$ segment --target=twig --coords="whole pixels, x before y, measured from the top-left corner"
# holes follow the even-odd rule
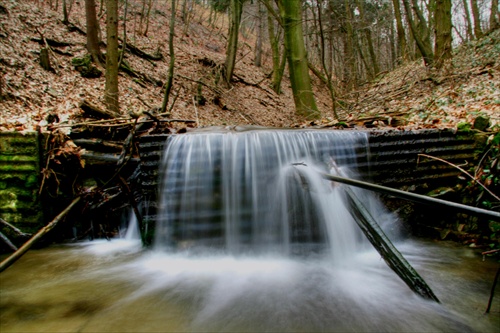
[[[14,251],[16,251],[19,249],[9,240],[10,239],[6,236],[1,232],[0,233],[0,238],[8,247]]]
[[[200,125],[198,114],[198,111],[196,105],[195,97],[193,95],[192,99],[195,112],[196,118],[196,127],[199,127]]]
[[[4,220],[5,219],[0,218],[0,224],[1,224],[9,228],[15,232],[18,235],[22,237],[28,237],[32,235],[27,233],[22,232],[22,231]]]
[[[500,197],[499,197],[492,192],[479,181],[469,173],[465,170],[458,166],[445,160],[432,156],[425,154],[418,154],[418,156],[422,156],[440,161],[445,163],[451,166],[456,168],[471,178],[471,179],[475,181],[486,191],[497,200],[500,201]],[[419,161],[416,162],[419,163]]]
[[[489,313],[491,308],[491,306],[493,299],[494,293],[496,286],[500,273],[500,267],[499,267],[496,273],[492,287],[490,294],[490,295],[486,311],[485,312],[485,313]]]

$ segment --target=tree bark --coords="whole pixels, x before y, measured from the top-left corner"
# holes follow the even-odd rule
[[[422,56],[426,65],[430,67],[433,63],[433,59],[434,57],[431,46],[425,41],[427,40],[425,37],[426,32],[418,28],[413,18],[412,9],[410,5],[409,0],[403,0],[404,5],[407,18],[410,25],[410,29],[413,37]],[[422,21],[419,19],[420,23]]]
[[[475,38],[474,37],[472,27],[472,23],[469,8],[467,0],[462,0],[464,9],[464,13],[466,21],[467,40],[471,40]]]
[[[297,115],[306,119],[318,119],[321,115],[317,107],[313,92],[309,74],[308,64],[301,21],[302,17],[302,1],[296,1],[279,0],[280,13],[282,18],[285,34],[285,45],[289,68],[290,80],[292,88]]]
[[[118,0],[106,0],[106,9],[107,17],[106,21],[107,33],[107,43],[106,66],[105,98],[106,106],[109,112],[119,113],[118,77],[118,4]]]
[[[374,50],[371,26],[370,22],[365,22],[365,15],[363,2],[359,0],[356,0],[357,6],[362,24],[363,24],[363,30],[365,37],[367,45],[369,55],[370,59],[370,64],[372,68],[373,75],[376,76],[380,72],[380,68],[378,62],[377,57]]]
[[[255,66],[260,67],[262,66],[262,49],[263,39],[264,31],[263,33],[264,27],[263,20],[266,13],[262,6],[261,2],[258,2],[258,15],[256,19],[257,19],[257,35],[255,47],[255,55],[254,62]]]
[[[338,120],[339,117],[336,111],[336,95],[332,80],[332,73],[327,64],[326,57],[327,51],[326,53],[325,33],[323,28],[322,9],[323,5],[322,2],[318,2],[317,8],[318,14],[318,19],[319,33],[320,43],[321,49],[319,50],[322,68],[324,73],[327,87],[329,91],[332,102],[332,111],[334,118]]]
[[[442,67],[444,61],[452,57],[452,24],[451,11],[452,5],[451,0],[436,0],[435,13],[435,29],[434,66],[438,69]]]
[[[398,39],[398,56],[400,56],[403,62],[408,61],[409,59],[406,36],[401,15],[400,0],[392,0],[395,19],[396,19],[396,27]]]
[[[173,39],[174,41],[175,23],[175,8],[176,0],[171,0],[171,14],[169,32],[169,48],[170,58],[168,75],[163,102],[161,108],[161,113],[165,112],[167,107],[170,94],[173,83],[174,72],[175,60],[174,46]]]
[[[101,60],[101,53],[99,45],[98,30],[98,23],[96,15],[95,0],[85,0],[86,17],[86,21],[87,43],[87,50],[91,55],[94,62],[102,67]]]
[[[229,86],[235,68],[238,45],[239,29],[240,25],[243,6],[243,0],[230,0],[230,24],[228,36],[228,40],[226,52],[225,71],[224,79],[227,85]]]
[[[352,23],[353,20],[350,5],[348,0],[344,0],[345,12],[345,21],[344,25],[345,29],[344,38],[344,60],[345,64],[344,69],[344,80],[347,90],[353,90],[357,83],[356,60],[354,54],[354,33]]]
[[[473,17],[475,38],[477,39],[482,37],[483,35],[482,29],[481,26],[480,16],[478,4],[477,0],[471,0],[471,6]]]
[[[65,24],[69,23],[68,13],[67,6],[67,0],[63,0],[63,7],[62,5],[63,11],[63,19],[62,23]]]
[[[275,18],[280,23],[280,18],[274,11],[269,0],[262,0],[267,10],[268,36],[270,41],[272,54],[272,65],[273,63],[272,81],[271,85],[273,90],[278,94],[282,93],[281,92],[281,83],[286,62],[286,57],[285,50],[283,50],[283,57],[280,56],[279,45],[280,45],[278,37],[276,36],[275,27]]]
[[[489,26],[490,24],[489,30],[492,31],[500,27],[500,17],[499,4],[499,0],[492,0],[491,5],[491,10],[489,20]]]

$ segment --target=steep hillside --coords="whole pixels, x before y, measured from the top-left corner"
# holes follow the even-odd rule
[[[73,119],[83,114],[80,105],[83,100],[103,109],[105,76],[97,78],[83,78],[72,63],[72,59],[86,56],[86,49],[84,1],[76,1],[70,14],[70,25],[62,24],[62,10],[53,11],[45,1],[11,0],[2,2],[0,10],[0,62],[1,86],[0,131],[34,129],[38,125],[45,126],[48,115],[57,116],[61,122],[82,121]],[[315,94],[324,119],[310,125],[295,117],[293,100],[288,80],[283,80],[283,94],[278,95],[269,87],[270,59],[261,67],[253,66],[254,44],[251,33],[242,33],[233,86],[228,89],[216,84],[218,66],[224,63],[227,23],[227,19],[221,14],[215,23],[209,23],[209,12],[201,7],[194,7],[195,14],[186,27],[178,11],[175,41],[175,76],[170,119],[195,120],[194,126],[231,125],[249,124],[276,127],[309,126],[328,126],[338,122],[332,117],[331,104],[326,88],[313,76]],[[461,121],[471,122],[480,114],[490,115],[492,125],[500,123],[500,82],[499,73],[500,45],[499,30],[483,39],[460,48],[452,66],[440,73],[431,73],[418,61],[404,66],[393,72],[380,75],[378,81],[341,98],[342,106],[338,111],[350,126],[414,128],[433,127],[454,127]],[[153,110],[162,104],[163,92],[162,87],[167,77],[168,61],[168,23],[170,12],[168,2],[156,2],[151,15],[148,37],[139,33],[140,11],[139,2],[130,1],[127,19],[127,39],[129,43],[150,55],[162,55],[161,60],[144,59],[130,52],[125,53],[125,60],[135,72],[134,77],[121,71],[119,79],[121,109],[124,116]],[[46,43],[53,45],[49,54],[53,71],[43,70],[39,62],[40,52]],[[105,23],[101,18],[101,31],[105,33]],[[53,41],[67,43],[57,45]]]

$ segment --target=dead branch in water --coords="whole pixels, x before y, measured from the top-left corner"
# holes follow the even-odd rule
[[[61,219],[68,214],[71,209],[80,201],[81,197],[77,196],[67,207],[48,224],[40,230],[20,248],[10,256],[0,263],[0,273],[9,267],[16,261],[24,255],[31,247],[34,244],[41,238],[56,226]]]
[[[424,154],[418,154],[418,156],[421,156],[433,159],[447,164],[455,168],[456,168],[469,177],[473,180],[492,196],[497,200],[500,202],[500,197],[499,197],[492,192],[480,182],[473,176],[465,170],[458,166],[452,163],[442,159],[430,155]]]

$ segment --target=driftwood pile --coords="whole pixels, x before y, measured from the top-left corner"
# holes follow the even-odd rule
[[[19,252],[19,245],[24,252],[37,241],[43,242],[100,238],[112,238],[121,233],[122,221],[128,220],[131,214],[135,214],[140,226],[141,222],[140,210],[137,206],[141,200],[142,192],[140,184],[140,177],[138,143],[141,136],[151,134],[183,133],[197,122],[193,120],[170,119],[168,114],[158,114],[155,108],[141,114],[117,116],[102,109],[83,99],[80,104],[81,114],[66,122],[61,122],[58,114],[51,114],[46,118],[47,124],[45,128],[40,130],[42,139],[41,148],[43,155],[39,195],[42,200],[46,219],[51,220],[62,211],[67,212],[56,221],[67,219],[67,223],[59,223],[56,232],[48,233],[57,223],[51,223],[51,227],[46,226],[29,241],[25,243],[30,236],[15,228],[6,221],[2,221],[0,232],[7,228],[11,230],[6,234],[0,233],[0,242],[3,250]],[[70,212],[67,208],[70,203],[72,208]],[[73,203],[74,198],[79,198],[78,202]],[[27,249],[24,244],[29,244]]]

